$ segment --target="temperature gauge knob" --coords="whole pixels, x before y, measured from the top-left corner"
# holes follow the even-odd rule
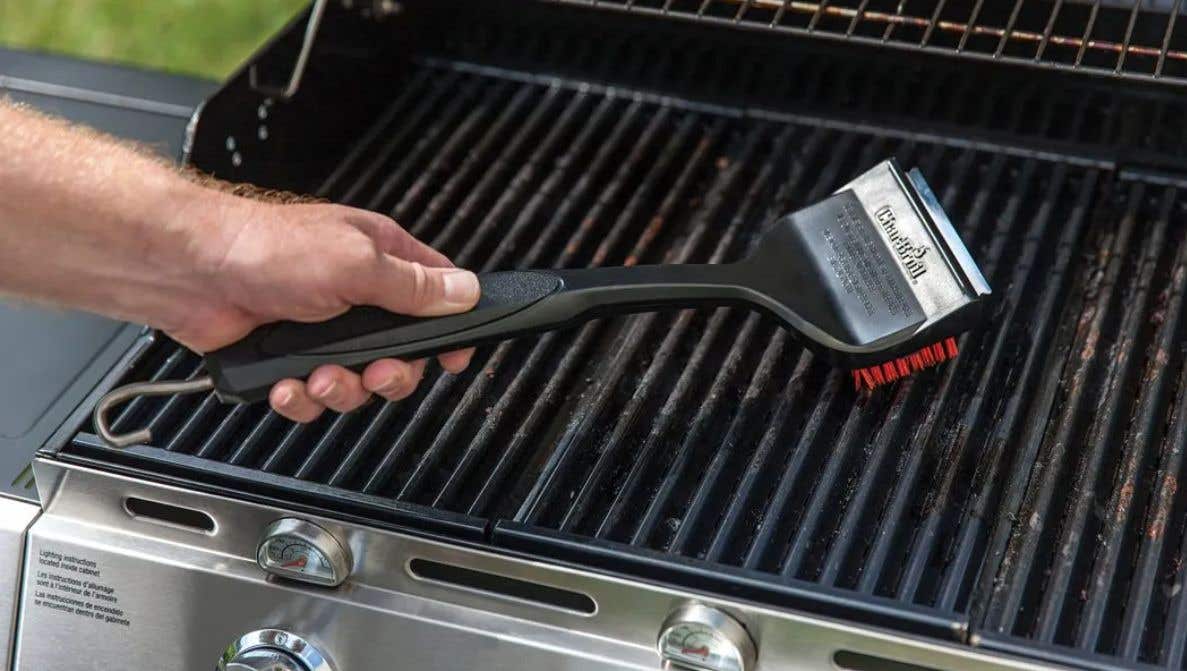
[[[699,604],[689,604],[672,612],[665,622],[658,639],[658,650],[666,669],[697,671],[752,671],[755,665],[756,649],[753,641],[740,623],[732,617],[717,609]]]
[[[346,547],[327,531],[310,522],[294,518],[283,518],[272,523],[266,528],[257,550],[257,562],[262,569],[277,576],[324,586],[336,586],[342,583],[350,573],[351,557]]]

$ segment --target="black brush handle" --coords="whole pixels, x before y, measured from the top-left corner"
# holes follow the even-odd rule
[[[761,302],[753,287],[761,284],[753,266],[746,263],[707,265],[669,265],[496,272],[478,275],[483,294],[477,306],[468,312],[448,316],[421,318],[399,315],[372,307],[357,307],[340,316],[321,323],[280,322],[261,327],[242,340],[206,356],[206,365],[221,399],[228,401],[252,402],[265,399],[271,386],[284,378],[304,378],[322,364],[336,364],[357,370],[377,359],[389,357],[413,359],[573,325],[599,317],[661,309]]]

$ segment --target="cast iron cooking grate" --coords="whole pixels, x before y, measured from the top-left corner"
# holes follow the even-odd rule
[[[819,363],[766,319],[733,309],[679,312],[610,320],[483,349],[463,376],[430,373],[414,398],[295,426],[260,406],[222,406],[211,396],[136,400],[115,419],[116,430],[148,424],[156,444],[115,453],[80,433],[66,453],[112,461],[142,459],[189,478],[219,477],[377,521],[390,509],[415,518],[446,520],[490,542],[792,606],[864,608],[881,622],[937,632],[969,631],[977,644],[1074,658],[1083,663],[1141,662],[1181,669],[1185,650],[1184,497],[1178,490],[1187,431],[1183,308],[1187,245],[1181,225],[1187,201],[1176,187],[1121,180],[1089,160],[1062,161],[990,145],[867,130],[806,116],[750,115],[604,86],[428,58],[411,67],[393,102],[323,183],[322,195],[387,213],[464,265],[478,269],[729,260],[740,256],[772,216],[816,199],[887,155],[922,168],[996,291],[992,320],[964,338],[956,361],[875,394],[857,394],[846,374]],[[845,93],[848,108],[925,116],[939,126],[1009,112],[994,122],[1044,135],[1108,137],[1112,120],[1091,95],[1066,102],[1009,91],[982,91],[975,106],[959,95],[887,95],[858,86]],[[159,337],[134,364],[124,381],[199,376],[198,357]],[[827,99],[825,77],[804,99]]]

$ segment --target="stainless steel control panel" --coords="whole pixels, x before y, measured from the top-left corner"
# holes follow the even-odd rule
[[[326,519],[294,515],[289,511],[44,460],[35,465],[45,509],[28,530],[14,667],[19,671],[90,671],[94,669],[213,670],[221,660],[226,671],[257,671],[252,665],[287,671],[384,671],[390,669],[432,669],[436,671],[652,671],[663,668],[702,671],[755,671],[835,669],[834,654],[843,650],[939,669],[1036,669],[1033,664],[905,636],[551,564],[515,558]],[[584,597],[548,604],[476,584],[449,583],[449,574],[417,572],[415,561],[456,568],[467,576],[482,573]],[[125,503],[131,497],[188,508],[213,521],[192,529],[131,514]],[[323,585],[276,575],[269,567],[295,570],[316,562]],[[302,657],[288,642],[317,657]]]

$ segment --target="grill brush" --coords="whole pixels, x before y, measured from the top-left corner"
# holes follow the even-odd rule
[[[735,305],[761,310],[774,316],[805,345],[834,365],[852,369],[856,386],[872,389],[957,355],[956,336],[975,325],[990,289],[918,169],[906,173],[892,159],[873,167],[824,200],[782,217],[769,229],[752,255],[736,263],[701,265],[688,264],[494,272],[479,275],[482,297],[474,309],[457,315],[421,318],[394,314],[375,307],[357,307],[336,318],[317,324],[281,322],[260,327],[241,341],[204,356],[209,377],[189,381],[137,383],[115,389],[99,400],[94,412],[95,429],[109,445],[121,447],[150,441],[148,429],[116,435],[105,417],[109,408],[137,396],[213,391],[225,402],[252,402],[265,399],[271,386],[282,379],[305,377],[320,365],[332,363],[357,368],[384,357],[415,358],[570,326],[600,317],[677,308]]]

